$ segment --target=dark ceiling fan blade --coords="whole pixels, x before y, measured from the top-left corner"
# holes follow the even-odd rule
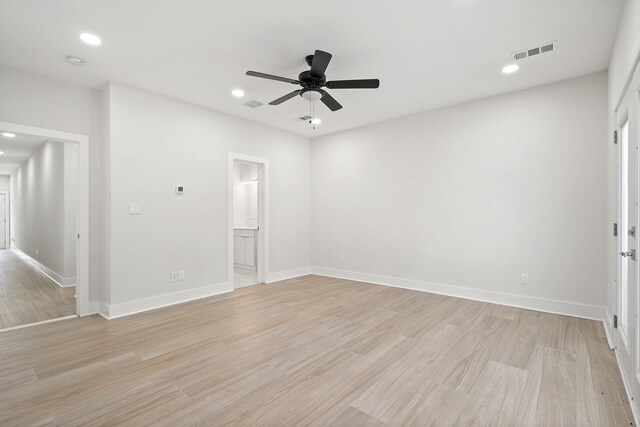
[[[330,89],[375,89],[379,87],[380,83],[379,79],[362,79],[358,80],[346,80],[330,81],[326,83],[326,87]]]
[[[325,91],[323,91],[323,95],[321,99],[322,102],[332,111],[336,111],[342,108],[342,105],[337,102],[331,95]]]
[[[272,75],[269,74],[252,71],[248,71],[247,70],[246,75],[256,77],[284,82],[289,83],[295,84],[299,84],[300,83],[296,80],[290,79],[289,78]]]
[[[296,96],[300,93],[300,90],[296,90],[275,100],[269,103],[269,105],[278,105]]]
[[[317,77],[322,77],[326,70],[332,57],[331,54],[320,50],[316,50],[314,54],[313,59],[311,66],[310,72],[312,76]]]

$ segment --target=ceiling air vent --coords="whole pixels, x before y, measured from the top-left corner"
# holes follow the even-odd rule
[[[527,51],[528,57],[535,56],[533,55],[538,55],[540,53],[540,49],[539,47],[535,47],[537,48],[530,49]]]
[[[307,115],[305,116],[299,117],[298,119],[303,121],[307,121],[311,119],[312,117]]]
[[[250,108],[256,108],[260,106],[265,105],[259,101],[253,100],[243,104],[244,105]]]
[[[554,51],[555,47],[555,42],[550,42],[552,43],[547,43],[540,46],[531,47],[531,48],[516,52],[512,53],[512,56],[515,61],[519,61],[530,57]]]
[[[541,46],[541,53],[543,53],[550,52],[554,50],[554,45],[555,44],[551,43],[549,44],[548,44]]]
[[[521,60],[527,58],[528,54],[527,55],[527,51],[521,51],[523,52],[518,52],[513,54],[514,61],[515,60]]]

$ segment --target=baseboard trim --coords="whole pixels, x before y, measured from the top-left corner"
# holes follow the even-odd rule
[[[165,294],[109,305],[102,303],[99,314],[109,320],[138,313],[204,298],[233,291],[233,286],[226,281],[221,283]]]
[[[615,355],[616,361],[623,384],[627,397],[634,420],[634,425],[638,426],[639,425],[638,411],[636,407],[635,402],[632,397],[630,391],[631,390],[629,386],[626,378],[622,370],[622,367],[617,350],[613,347],[613,351]]]
[[[98,314],[102,317],[107,320],[109,320],[109,305],[103,301],[99,301],[99,307],[97,311],[97,315]]]
[[[496,304],[532,310],[601,321],[603,320],[603,307],[535,297],[512,294],[429,282],[357,272],[321,267],[311,267],[311,273],[318,275],[393,287],[426,292]]]
[[[612,320],[612,316],[607,307],[604,307],[604,317],[603,322],[607,341],[610,349],[614,352],[617,366],[622,380],[634,420],[635,426],[639,425],[638,409],[635,404],[635,400],[632,399],[631,392],[628,382],[624,374],[617,350],[613,340],[613,335],[616,333],[613,327]]]
[[[311,274],[311,267],[300,267],[298,268],[290,269],[272,273],[268,273],[266,283],[271,283],[284,280],[290,279],[307,275]]]
[[[76,286],[76,277],[64,277],[51,269],[23,252],[15,246],[11,245],[10,249],[15,253],[22,259],[44,274],[61,287],[72,287]]]
[[[46,324],[75,318],[79,317],[76,315],[70,315],[61,317],[27,324],[10,327],[8,328],[0,329],[0,333],[5,332],[21,329],[34,326]]]

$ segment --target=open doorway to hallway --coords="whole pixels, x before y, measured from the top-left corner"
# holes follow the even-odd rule
[[[0,224],[5,225],[3,246],[0,232],[0,330],[76,315],[76,285],[77,257],[76,250],[77,180],[78,168],[77,145],[26,134],[3,132],[0,137],[0,206],[3,199],[7,207],[0,216]]]

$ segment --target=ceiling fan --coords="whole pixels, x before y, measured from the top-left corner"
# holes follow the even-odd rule
[[[310,70],[300,73],[297,80],[254,71],[247,71],[245,75],[268,79],[299,85],[302,87],[269,103],[271,105],[278,105],[298,95],[309,101],[322,101],[331,111],[336,111],[342,108],[342,105],[335,100],[329,93],[322,89],[324,87],[331,89],[374,89],[378,88],[380,83],[378,79],[345,80],[327,81],[325,72],[332,57],[331,54],[317,49],[314,54],[306,56],[305,60],[310,67]]]

